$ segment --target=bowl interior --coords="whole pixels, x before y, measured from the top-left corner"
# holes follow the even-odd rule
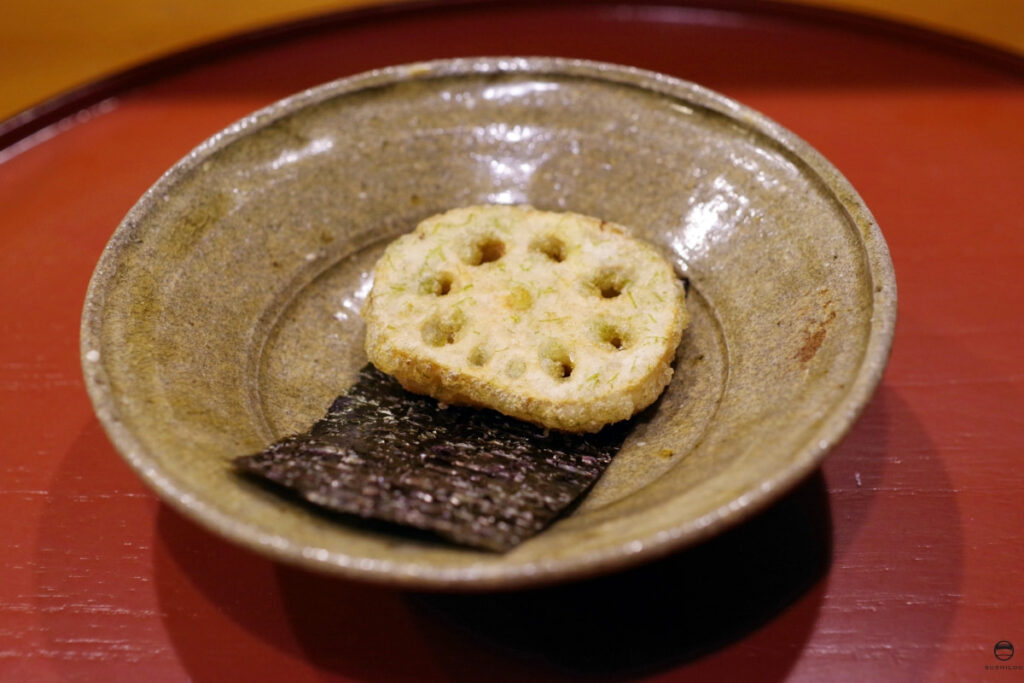
[[[846,430],[878,381],[891,342],[895,292],[888,255],[877,227],[846,181],[809,147],[771,122],[702,87],[612,65],[538,59],[452,61],[383,70],[324,86],[261,111],[200,146],[153,187],[119,227],[93,277],[83,321],[83,364],[96,409],[119,451],[164,498],[213,530],[274,557],[357,578],[421,587],[495,587],[558,579],[613,568],[697,540],[747,515],[803,477]],[[659,246],[689,279],[692,321],[677,355],[675,377],[663,397],[640,417],[614,463],[582,504],[552,528],[504,556],[469,551],[318,513],[235,476],[229,460],[310,425],[365,364],[359,308],[370,286],[369,272],[386,243],[430,214],[474,203],[527,203],[542,209],[577,211],[631,226],[636,234]]]

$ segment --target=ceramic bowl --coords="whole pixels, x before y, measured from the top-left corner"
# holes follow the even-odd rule
[[[852,425],[879,381],[890,350],[896,311],[896,284],[886,244],[868,210],[844,177],[809,145],[762,115],[698,85],[624,66],[553,58],[452,59],[376,70],[302,92],[246,117],[203,143],[164,175],[124,218],[103,254],[87,292],[82,329],[82,367],[97,414],[118,451],[162,499],[213,532],[273,558],[346,577],[411,588],[452,590],[512,588],[594,575],[657,557],[715,534],[765,506],[807,476]],[[476,203],[525,203],[546,210],[572,210],[624,224],[660,248],[689,279],[691,322],[677,356],[674,380],[646,419],[638,421],[607,473],[572,513],[508,554],[477,552],[320,514],[235,475],[230,460],[311,425],[365,364],[360,305],[370,285],[369,271],[386,244],[432,213]]]

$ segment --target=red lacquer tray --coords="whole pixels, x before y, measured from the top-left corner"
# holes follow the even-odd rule
[[[753,3],[419,3],[359,11],[269,30],[175,56],[69,94],[0,126],[0,302],[0,535],[6,550],[0,569],[0,680],[552,680],[639,677],[649,680],[983,680],[1024,676],[1024,652],[1011,658],[1003,640],[1024,649],[1024,496],[1024,354],[1021,350],[1024,281],[1017,272],[1024,250],[1024,59],[904,27],[831,12]],[[656,70],[706,85],[767,114],[815,146],[849,178],[874,213],[890,246],[899,284],[900,318],[890,367],[871,405],[822,470],[769,510],[710,542],[641,568],[604,578],[528,592],[454,596],[409,594],[313,575],[251,555],[202,531],[157,501],[118,458],[94,416],[83,387],[78,358],[78,325],[85,288],[101,250],[123,215],[158,176],[203,139],[254,109],[309,86],[375,67],[430,58],[487,54],[551,55],[590,58]]]

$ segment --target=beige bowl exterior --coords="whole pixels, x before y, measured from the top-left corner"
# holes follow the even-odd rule
[[[217,534],[279,560],[346,577],[417,589],[465,590],[508,589],[593,575],[648,560],[709,537],[764,507],[809,474],[852,425],[881,378],[894,333],[897,288],[886,244],[869,211],[843,176],[807,144],[765,117],[705,88],[662,75],[611,64],[550,58],[480,58],[397,66],[343,79],[293,96],[245,118],[196,148],[147,191],[118,227],[97,267],[85,301],[81,339],[84,374],[97,414],[119,452],[162,499]],[[527,203],[541,209],[575,211],[623,224],[659,247],[690,280],[690,324],[676,359],[674,378],[662,398],[640,417],[615,462],[580,507],[542,534],[504,555],[470,551],[327,517],[235,476],[229,461],[310,424],[351,381],[365,360],[359,307],[368,290],[370,269],[386,243],[432,213],[478,203]]]

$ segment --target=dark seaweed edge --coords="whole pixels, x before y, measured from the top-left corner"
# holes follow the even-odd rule
[[[609,425],[597,433],[581,435],[546,429],[490,410],[457,406],[445,407],[434,399],[405,391],[395,380],[368,364],[359,372],[359,380],[333,401],[328,411],[304,432],[280,438],[258,453],[235,457],[232,462],[239,476],[266,484],[263,489],[280,494],[327,518],[361,528],[422,542],[429,541],[503,554],[540,533],[575,509],[604,473],[635,424],[650,417],[661,398],[634,418]],[[485,443],[497,433],[515,458],[506,473],[522,476],[517,487],[506,477],[505,501],[498,502],[478,486],[479,496],[467,501],[466,510],[483,499],[520,515],[529,514],[527,525],[515,524],[503,532],[502,522],[492,517],[460,522],[458,513],[451,517],[431,511],[431,506],[418,504],[415,485],[408,489],[400,477],[410,469],[395,467],[386,487],[393,487],[398,513],[368,495],[360,503],[369,510],[344,509],[355,488],[332,485],[332,480],[315,474],[327,460],[328,468],[339,462],[345,470],[351,461],[357,461],[351,480],[356,484],[372,481],[365,476],[381,463],[396,464],[389,457],[404,457],[393,452],[361,468],[358,463],[367,461],[377,442],[367,442],[362,426],[368,424],[371,438],[375,429],[387,429],[385,414],[396,424],[388,406],[408,410],[410,415],[429,418],[444,439],[440,446],[447,450],[467,433]],[[293,459],[301,450],[318,461],[295,475]],[[469,457],[481,462],[500,452],[477,448]],[[526,467],[526,461],[534,455],[542,456],[542,467]],[[478,470],[455,458],[455,467],[479,474]],[[359,421],[359,410],[372,409],[369,420]],[[560,452],[562,465],[546,467]],[[421,451],[435,438],[428,437],[417,444]],[[412,463],[421,464],[426,453],[420,452]],[[337,491],[337,497],[330,501],[326,491]],[[357,418],[356,422],[337,421],[341,418]],[[426,510],[426,521],[415,521]],[[526,498],[516,494],[527,490]],[[568,479],[566,465],[573,474]]]

